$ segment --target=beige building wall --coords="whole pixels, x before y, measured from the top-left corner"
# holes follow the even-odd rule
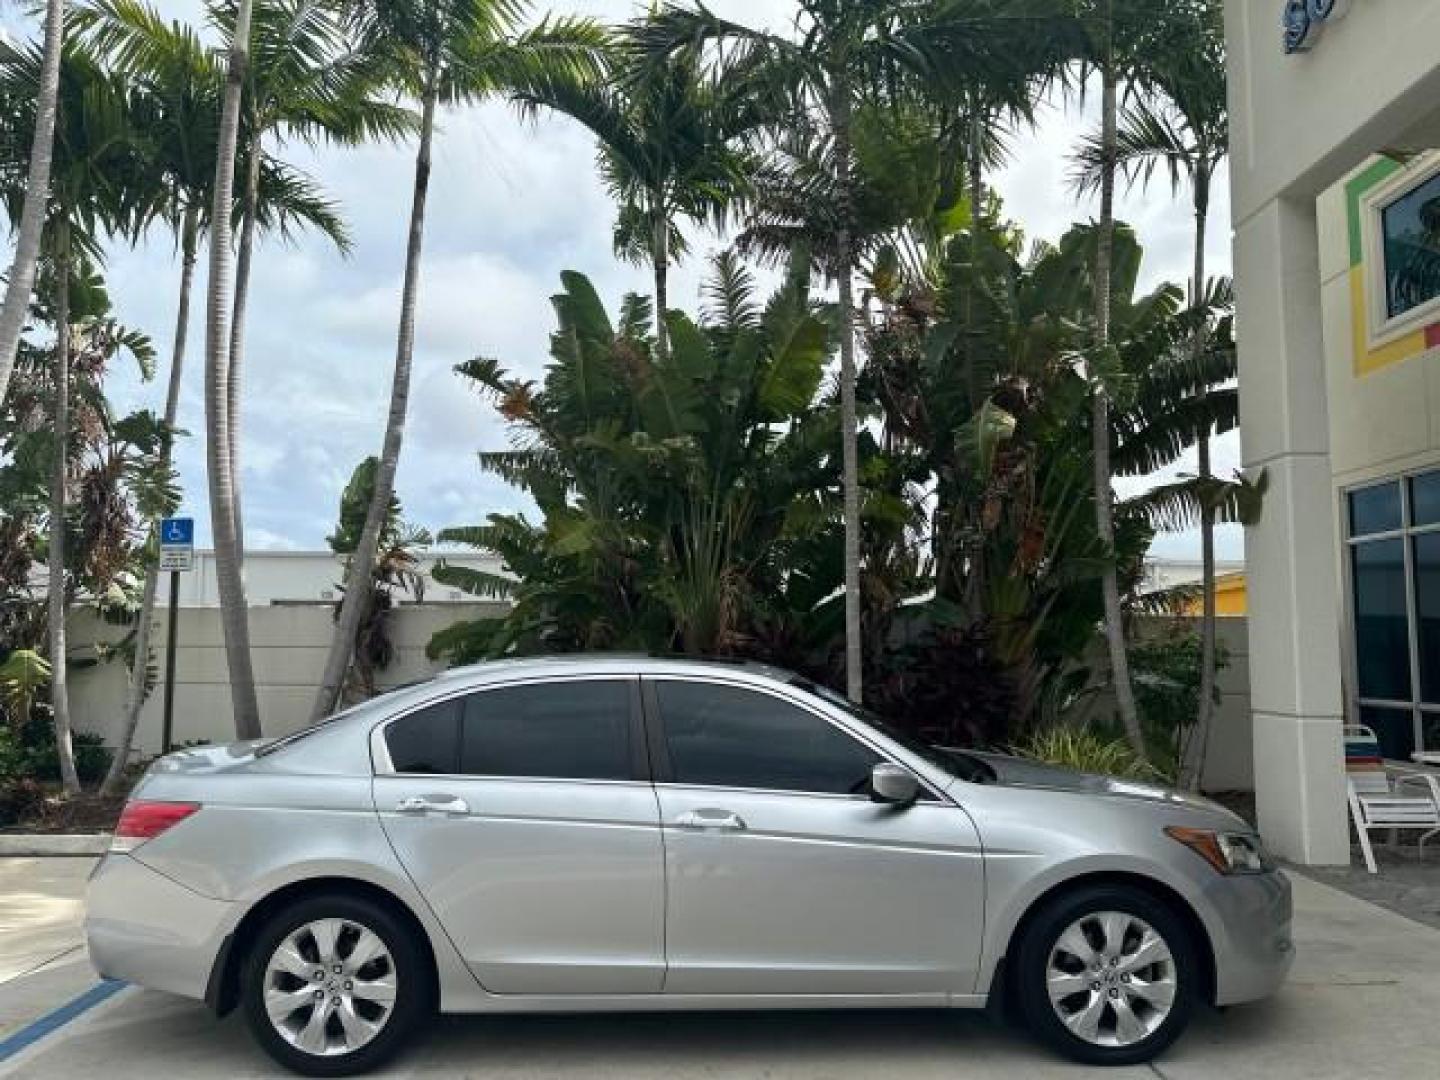
[[[1343,490],[1368,482],[1440,463],[1440,349],[1416,345],[1393,354],[1382,363],[1369,363],[1366,348],[1356,342],[1365,335],[1363,314],[1355,312],[1353,289],[1356,278],[1368,288],[1371,266],[1351,267],[1350,212],[1346,197],[1347,186],[1379,160],[1371,157],[1323,193],[1317,201],[1325,371],[1329,419],[1331,468],[1337,523],[1341,520]],[[1421,154],[1392,176],[1392,182],[1405,183],[1405,177],[1427,171],[1440,160],[1440,153]]]
[[[252,650],[263,731],[268,736],[280,736],[299,729],[306,723],[333,632],[333,612],[330,605],[287,605],[250,609]],[[192,608],[179,611],[176,697],[173,738],[177,743],[201,740],[217,743],[233,741],[234,733],[223,638],[218,608]],[[461,620],[502,616],[508,605],[494,603],[402,606],[392,613],[391,626],[397,657],[380,677],[381,686],[393,686],[431,676],[445,666],[427,659],[424,648],[434,633]],[[72,671],[71,705],[78,730],[97,732],[114,744],[125,697],[125,672],[120,662]],[[144,706],[135,751],[148,758],[161,750],[162,692],[159,686]],[[120,632],[87,612],[74,615],[71,632],[73,647],[79,650],[85,643],[118,639]],[[162,680],[167,621],[162,613],[156,616],[151,632],[157,664]]]
[[[1287,55],[1281,41],[1282,0],[1227,0],[1225,11],[1230,74],[1232,212],[1244,465],[1253,475],[1265,470],[1270,486],[1262,520],[1246,536],[1249,587],[1250,679],[1257,806],[1262,832],[1281,855],[1303,863],[1343,863],[1349,861],[1341,743],[1345,706],[1339,487],[1359,478],[1431,460],[1437,401],[1433,358],[1420,357],[1357,377],[1353,359],[1341,355],[1351,316],[1343,282],[1350,242],[1338,228],[1335,187],[1382,151],[1440,147],[1440,0],[1353,0],[1344,18],[1332,19],[1303,54]]]

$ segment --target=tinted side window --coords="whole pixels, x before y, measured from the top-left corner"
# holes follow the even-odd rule
[[[630,748],[631,685],[622,680],[579,680],[512,687],[475,694],[467,700],[461,748],[461,772],[472,775],[611,780],[632,779]]]
[[[459,721],[463,703],[459,698],[427,707],[403,717],[391,724],[386,733],[387,745],[395,772],[415,774],[454,774],[457,770],[459,743]]]
[[[654,683],[675,779],[678,783],[853,795],[867,790],[872,766],[882,759],[879,755],[823,719],[770,695],[722,685],[662,680]]]

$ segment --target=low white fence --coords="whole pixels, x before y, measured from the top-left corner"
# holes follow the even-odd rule
[[[266,735],[282,735],[298,729],[306,722],[333,630],[330,605],[284,605],[250,609],[252,655],[263,728]],[[179,621],[174,739],[178,742],[201,740],[223,743],[234,738],[227,670],[218,608],[182,608]],[[1207,790],[1253,790],[1252,729],[1249,700],[1249,650],[1245,619],[1227,618],[1219,621],[1219,636],[1230,659],[1218,682],[1223,697],[1210,736],[1204,785]],[[393,686],[429,676],[444,667],[427,659],[424,649],[433,634],[459,620],[503,616],[504,603],[402,605],[391,614],[391,635],[397,650],[393,663],[379,677],[380,686]],[[125,674],[119,662],[75,672],[70,694],[77,727],[115,741],[125,697]],[[160,751],[163,697],[159,686],[145,704],[137,740],[137,754],[148,757]],[[71,635],[76,649],[91,641],[114,641],[122,632],[84,612],[73,616]],[[156,614],[152,640],[162,679],[166,627],[164,611]]]
[[[253,662],[263,729],[266,735],[284,735],[306,723],[333,632],[332,606],[321,604],[250,608],[249,614]],[[234,740],[233,719],[219,609],[183,607],[178,614],[176,689],[173,738],[177,742],[197,741],[224,742]],[[381,686],[393,686],[423,678],[443,668],[425,656],[425,646],[435,632],[462,620],[502,615],[508,606],[502,603],[402,605],[390,614],[390,630],[395,649],[394,661],[377,678]],[[125,695],[125,671],[118,661],[75,672],[71,682],[72,709],[78,730],[97,732],[113,743],[117,737]],[[144,706],[136,742],[139,755],[149,757],[160,751],[163,689],[158,685]],[[121,629],[104,624],[87,612],[72,616],[71,640],[77,650],[94,641],[114,641],[122,635]],[[167,618],[162,610],[155,615],[151,639],[162,684]]]

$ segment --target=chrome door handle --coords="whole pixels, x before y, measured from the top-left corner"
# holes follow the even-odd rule
[[[455,816],[469,815],[470,809],[468,803],[459,797],[444,795],[434,795],[432,796],[414,796],[403,799],[396,806],[396,812],[407,814],[415,814],[438,813]]]
[[[725,830],[736,831],[745,829],[746,825],[743,819],[737,814],[731,811],[705,808],[687,811],[678,816],[675,823],[677,827],[688,828]]]

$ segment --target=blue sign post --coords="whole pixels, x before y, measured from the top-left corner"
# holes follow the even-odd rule
[[[162,735],[162,753],[168,753],[172,745],[178,626],[178,597],[180,573],[192,571],[194,560],[194,518],[171,517],[161,520],[159,527],[160,552],[159,571],[169,573],[170,589],[166,648]]]

